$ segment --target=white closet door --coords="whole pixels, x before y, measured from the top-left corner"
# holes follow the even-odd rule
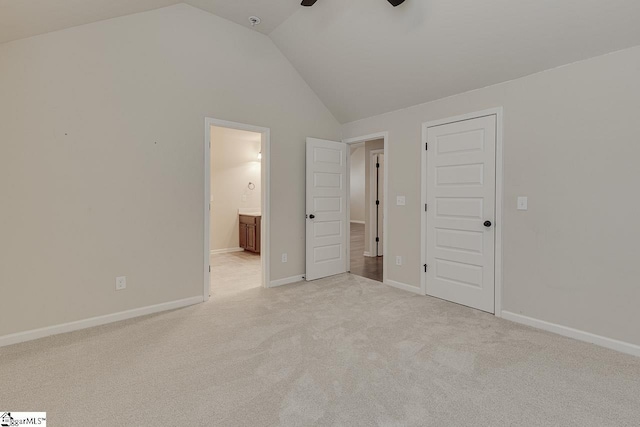
[[[426,245],[427,251],[427,294],[489,312],[494,313],[495,219],[496,115],[484,117],[431,127],[427,131],[427,200],[428,204]]]

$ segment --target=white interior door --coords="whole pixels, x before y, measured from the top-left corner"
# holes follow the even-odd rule
[[[346,255],[347,237],[346,233],[347,227],[347,144],[311,138],[307,138],[306,149],[306,280],[313,280],[346,272],[347,268]]]
[[[496,115],[430,127],[427,131],[427,233],[426,237],[427,259],[427,294],[489,312],[494,313],[495,219]]]

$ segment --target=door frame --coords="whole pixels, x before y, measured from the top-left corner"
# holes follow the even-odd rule
[[[426,264],[426,247],[427,213],[425,209],[427,202],[427,157],[429,152],[425,147],[428,128],[432,127],[494,115],[496,116],[496,168],[495,175],[496,181],[495,204],[495,234],[494,257],[494,316],[502,317],[503,262],[503,209],[504,205],[503,182],[504,173],[503,156],[503,106],[465,114],[422,123],[421,149],[422,153],[421,164],[421,234],[421,258]],[[421,294],[427,295],[426,275],[421,265]]]
[[[347,199],[349,203],[347,203],[347,230],[346,228],[347,238],[346,252],[347,260],[347,271],[350,272],[351,259],[350,256],[350,199],[351,198],[350,185],[351,160],[350,145],[374,140],[383,139],[384,143],[385,162],[384,163],[384,179],[383,190],[386,198],[388,194],[388,178],[389,152],[388,148],[389,134],[385,131],[352,138],[342,139],[342,142],[348,145],[347,156]],[[387,254],[388,228],[387,230],[388,212],[388,202],[383,205],[383,236],[386,236],[383,240],[383,254]],[[388,261],[387,256],[383,256],[383,283],[387,284]]]
[[[261,133],[261,190],[261,246],[260,250],[262,275],[261,283],[264,288],[268,287],[270,276],[269,266],[270,218],[270,128],[205,117],[204,172],[204,266],[204,279],[203,294],[205,303],[210,296],[210,208],[211,190],[210,186],[211,174],[211,149],[210,145],[211,137],[211,127],[214,126]]]
[[[384,155],[384,149],[375,149],[370,152],[369,164],[370,170],[369,182],[370,188],[369,200],[375,200],[375,190],[373,187],[376,177],[376,172],[375,167],[374,156],[382,154]],[[378,255],[372,255],[372,249],[375,245],[376,230],[370,225],[368,238],[369,240],[370,256],[374,257]],[[385,187],[384,184],[384,176],[383,179],[382,191],[385,199],[385,203],[383,205],[383,231],[382,250],[383,256],[385,255],[384,248],[384,209],[386,204],[386,195],[384,192]],[[370,222],[372,222],[371,218],[375,217],[375,205],[370,202],[369,213]],[[383,175],[385,168],[383,163]],[[383,268],[383,275],[384,273],[384,266]],[[386,155],[385,157],[385,163],[386,161]]]

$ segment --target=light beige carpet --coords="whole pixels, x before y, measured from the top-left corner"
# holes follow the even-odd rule
[[[306,284],[296,284],[268,290],[257,287],[233,290],[231,284],[209,302],[184,309],[62,335],[0,349],[0,410],[25,411],[47,411],[50,426],[301,426],[324,425],[361,426],[454,426],[640,426],[640,359],[501,320],[494,316],[436,299],[413,295],[358,276],[343,275]]]

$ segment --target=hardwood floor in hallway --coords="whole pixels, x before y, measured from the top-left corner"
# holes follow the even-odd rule
[[[364,224],[351,223],[350,249],[351,265],[350,272],[353,274],[381,282],[383,281],[383,257],[368,257],[364,256],[365,239],[364,230]]]

